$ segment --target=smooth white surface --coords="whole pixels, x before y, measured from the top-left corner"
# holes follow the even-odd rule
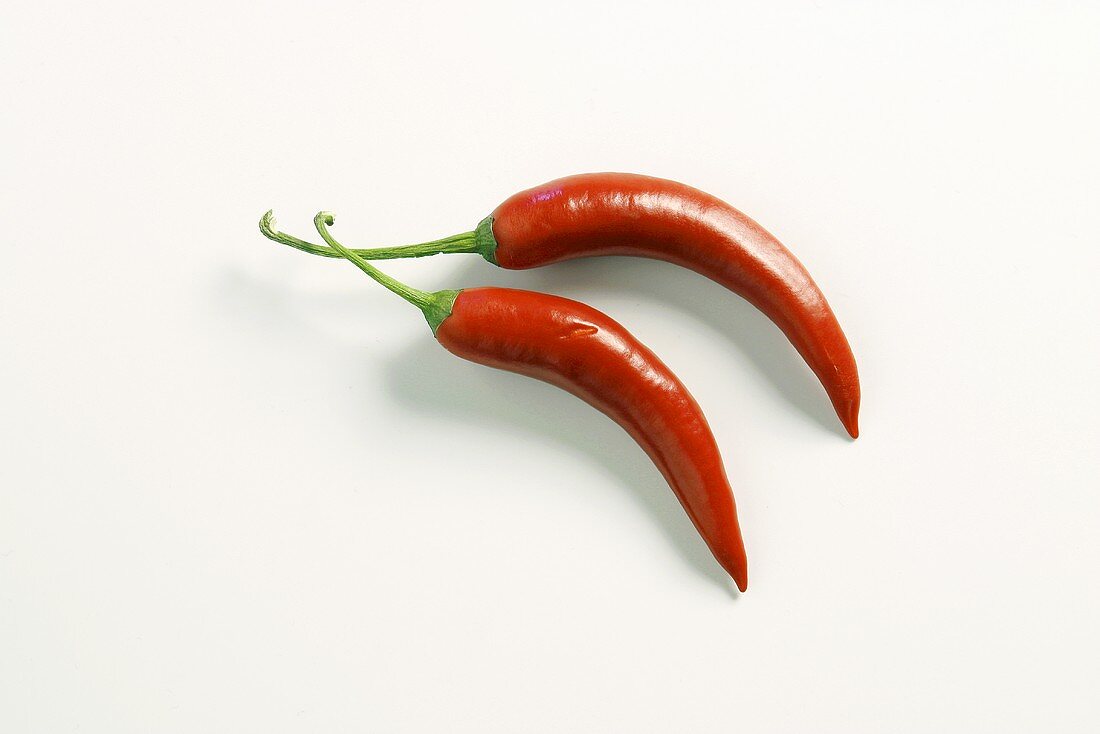
[[[5,732],[964,732],[1087,731],[1100,725],[1098,332],[1100,244],[1100,11],[1086,3],[917,5],[728,3],[182,4],[8,3],[0,13],[3,253],[0,286],[0,727]],[[387,270],[424,289],[499,284],[563,293],[611,313],[664,357],[703,404],[728,461],[750,553],[750,592],[735,596],[645,455],[612,423],[554,388],[456,360],[435,344],[419,314],[345,264],[308,257],[262,240],[255,221],[272,206],[286,230],[308,237],[316,209],[336,211],[335,234],[348,243],[403,243],[467,230],[510,193],[561,175],[592,170],[631,170],[683,180],[725,198],[765,224],[800,256],[828,295],[858,355],[864,394],[861,439],[847,441],[810,372],[771,323],[719,287],[670,265],[617,259],[506,273],[468,255],[391,264]]]

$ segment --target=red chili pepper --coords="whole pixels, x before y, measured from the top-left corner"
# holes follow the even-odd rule
[[[860,392],[856,363],[844,334],[827,301],[802,264],[780,242],[752,219],[719,199],[681,183],[641,175],[617,173],[571,175],[519,193],[506,200],[473,231],[418,245],[354,251],[366,260],[425,256],[443,253],[476,252],[505,269],[526,269],[584,256],[627,255],[663,260],[694,270],[749,300],[783,331],[821,381],[843,425],[853,438],[857,436]],[[334,251],[291,240],[290,245],[321,255],[336,256]]]
[[[582,303],[550,295],[513,289],[483,288],[427,293],[413,289],[385,275],[332,238],[324,225],[333,223],[332,216],[321,212],[314,221],[321,236],[337,252],[380,283],[422,309],[439,342],[451,352],[467,360],[540,379],[576,395],[620,424],[638,443],[658,467],[714,555],[742,592],[747,589],[747,564],[733,498],[718,447],[699,406],[679,380],[658,357],[610,317]],[[286,243],[290,237],[274,230],[269,211],[260,228],[270,238]]]

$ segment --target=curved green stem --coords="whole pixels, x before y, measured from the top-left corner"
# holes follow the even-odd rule
[[[315,245],[275,229],[275,221],[272,209],[268,210],[262,217],[259,223],[259,229],[264,236],[271,240],[311,254],[328,257],[339,257],[338,253],[327,247]]]
[[[318,246],[279,231],[275,227],[273,212],[269,210],[260,220],[260,230],[268,239],[314,254],[347,259],[374,280],[419,308],[424,314],[434,333],[445,318],[449,316],[458,291],[447,290],[430,293],[413,288],[387,275],[335,240],[326,228],[334,223],[334,215],[322,211],[314,217],[314,224],[319,234],[329,246],[328,248]]]
[[[495,263],[494,254],[497,246],[491,230],[492,218],[487,216],[474,230],[427,242],[406,245],[375,248],[344,248],[366,260],[378,260],[427,257],[442,254],[476,253]],[[314,255],[332,258],[343,257],[338,250],[330,247],[320,246],[274,230],[272,224],[272,212],[268,211],[260,223],[261,232],[269,239]]]

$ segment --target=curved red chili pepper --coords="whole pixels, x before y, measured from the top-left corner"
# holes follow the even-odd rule
[[[658,357],[610,317],[582,303],[546,294],[503,288],[485,288],[427,293],[413,289],[387,276],[333,239],[324,225],[332,223],[332,215],[321,212],[314,220],[319,232],[328,245],[371,277],[421,309],[440,343],[451,352],[470,361],[522,374],[553,384],[577,396],[615,420],[639,443],[661,472],[720,565],[728,572],[742,592],[747,589],[747,563],[733,498],[718,447],[701,409],[681,382]],[[265,236],[285,244],[303,242],[275,230],[270,211],[259,224]]]
[[[859,382],[855,360],[843,331],[821,291],[795,256],[754,220],[714,196],[673,181],[633,174],[601,173],[570,176],[513,195],[491,214],[491,230],[496,246],[492,253],[493,261],[507,269],[526,269],[584,256],[631,255],[667,261],[694,270],[745,298],[771,319],[784,332],[823,384],[842,423],[853,438],[858,436]]]
[[[638,443],[658,467],[720,565],[731,575],[741,592],[747,589],[747,564],[733,498],[718,447],[702,411],[687,389],[658,357],[610,317],[582,303],[536,292],[498,288],[478,288],[459,291],[450,314],[437,326],[436,337],[446,349],[467,360],[532,377],[557,386],[577,396],[618,422]]]
[[[610,255],[627,255],[663,260],[694,270],[747,299],[779,326],[822,383],[843,425],[853,438],[857,436],[860,389],[856,363],[847,340],[825,297],[801,263],[773,236],[746,215],[713,196],[674,181],[626,173],[590,173],[561,178],[511,196],[473,231],[418,245],[355,250],[364,259],[418,257],[446,253],[478,253],[494,264],[510,269],[526,269],[575,258]],[[288,237],[283,243],[321,256],[338,256],[335,251]]]

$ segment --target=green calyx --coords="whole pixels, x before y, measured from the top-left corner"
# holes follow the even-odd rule
[[[493,233],[493,217],[490,215],[481,220],[474,231],[475,245],[475,251],[482,255],[484,259],[493,264],[496,265],[495,253],[497,248],[497,242]]]
[[[461,290],[443,290],[427,294],[431,299],[429,303],[420,307],[434,335],[443,321],[451,315],[454,303]]]
[[[437,240],[414,244],[389,247],[371,248],[344,248],[344,251],[353,253],[363,260],[381,260],[426,257],[441,254],[472,253],[479,254],[491,263],[496,264],[495,254],[497,246],[492,227],[493,219],[491,215],[482,220],[473,231],[461,233]],[[266,230],[262,219],[259,227],[269,239],[314,255],[333,258],[347,257],[338,249],[331,246],[319,246],[284,233],[277,233],[279,237],[272,237],[270,227]]]
[[[334,214],[320,211],[314,218],[315,228],[329,247],[319,246],[278,231],[275,227],[273,212],[269,210],[260,220],[259,227],[262,234],[273,241],[316,255],[346,259],[374,280],[412,304],[420,308],[433,332],[437,331],[442,322],[451,314],[454,302],[461,291],[446,290],[429,293],[412,288],[382,272],[365,260],[361,253],[371,253],[371,250],[351,250],[334,239],[326,228],[334,224]],[[439,250],[446,251],[471,252],[475,250]],[[472,241],[475,233],[467,233]],[[406,255],[412,257],[423,255]]]

